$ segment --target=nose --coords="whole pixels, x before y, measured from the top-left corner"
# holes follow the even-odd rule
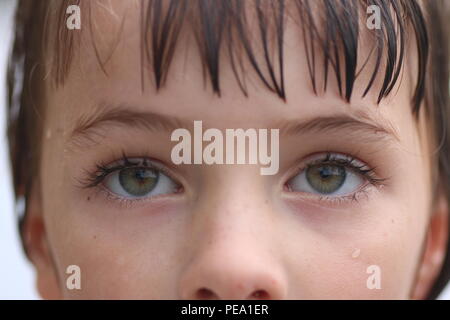
[[[277,299],[286,299],[286,282],[284,278],[284,274],[279,266],[274,260],[256,251],[252,251],[250,247],[243,245],[236,245],[228,244],[228,246],[220,246],[210,245],[200,250],[187,266],[181,276],[180,283],[180,295],[182,299],[197,300],[223,299],[230,300],[237,300],[252,299],[256,300]]]
[[[247,299],[252,300],[281,299],[285,298],[285,284],[283,280],[276,271],[262,264],[254,265],[249,265],[244,261],[234,260],[232,261],[219,259],[215,262],[199,261],[190,267],[185,274],[181,282],[181,299],[198,300],[222,299],[233,300],[242,300]]]
[[[222,184],[218,186],[215,180],[205,188],[194,209],[189,232],[190,236],[184,247],[178,279],[178,294],[180,298],[192,300],[217,299],[234,300],[255,299],[259,300],[272,299],[286,299],[288,284],[286,271],[283,265],[284,259],[277,225],[273,223],[273,212],[265,200],[265,189],[259,190],[253,184],[249,186],[247,181],[254,181],[254,174],[250,177],[237,169],[221,169]],[[253,193],[247,193],[250,187]]]

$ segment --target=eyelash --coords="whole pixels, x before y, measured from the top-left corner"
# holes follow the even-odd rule
[[[122,152],[121,164],[111,166],[111,163],[100,162],[95,165],[96,169],[91,171],[85,171],[86,177],[79,182],[82,189],[95,189],[95,196],[99,193],[103,193],[107,200],[117,205],[122,209],[129,209],[140,203],[151,201],[161,196],[158,195],[140,199],[128,199],[113,193],[105,187],[100,186],[108,175],[118,171],[129,168],[138,167],[143,167],[160,171],[162,173],[177,183],[179,187],[176,193],[179,193],[183,191],[183,185],[162,165],[156,165],[150,157],[146,156],[132,157],[140,160],[132,161],[131,157],[127,156],[125,152]]]
[[[161,172],[178,183],[178,182],[168,170],[161,166],[156,165],[152,163],[149,157],[137,157],[142,160],[137,161],[133,161],[124,153],[122,153],[122,160],[123,164],[112,166],[106,164],[102,162],[96,164],[96,170],[92,172],[86,171],[87,176],[81,183],[83,188],[92,188],[96,187],[103,182],[104,179],[110,174],[114,172],[129,168],[138,167],[143,167],[160,171]]]
[[[316,195],[319,202],[324,202],[334,204],[339,204],[347,202],[359,201],[360,197],[368,194],[368,186],[374,186],[378,189],[385,186],[388,178],[379,178],[375,173],[376,167],[370,167],[364,164],[360,161],[351,156],[333,153],[327,152],[325,158],[315,160],[309,163],[301,169],[297,171],[297,174],[309,167],[320,164],[325,165],[340,165],[355,172],[368,181],[364,187],[350,195],[335,197],[320,195]],[[123,151],[122,156],[122,164],[111,166],[102,162],[96,164],[96,170],[90,172],[86,172],[87,176],[81,183],[82,188],[86,189],[98,187],[110,173],[128,168],[142,166],[160,171],[178,183],[171,173],[163,167],[153,164],[148,157],[138,157],[143,160],[137,161],[132,161]],[[130,205],[137,201],[145,201],[149,199],[137,200],[126,199],[114,195],[107,191],[108,198],[119,202],[124,205]],[[180,185],[180,191],[184,188]]]
[[[349,195],[337,197],[327,196],[321,195],[317,197],[319,202],[325,202],[333,204],[338,204],[353,201],[359,201],[360,197],[369,193],[368,187],[373,186],[379,189],[385,186],[389,178],[379,178],[375,173],[376,167],[370,167],[364,164],[352,156],[327,152],[325,158],[315,160],[309,163],[296,172],[297,175],[309,167],[320,164],[323,165],[340,165],[360,175],[369,182],[361,188],[361,189]]]

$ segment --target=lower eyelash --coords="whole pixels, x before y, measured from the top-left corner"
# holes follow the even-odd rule
[[[101,186],[99,186],[98,191],[104,194],[107,201],[112,202],[119,205],[121,208],[126,209],[130,209],[134,205],[141,202],[148,201],[149,199],[150,198],[134,199],[129,199],[122,197],[116,195],[105,188]]]
[[[99,196],[99,194],[102,194],[104,198],[107,202],[112,204],[116,206],[117,205],[122,209],[130,209],[139,204],[153,201],[158,198],[164,195],[158,195],[140,198],[127,199],[127,198],[119,196],[110,191],[105,187],[101,185],[97,185],[97,186],[92,188],[95,192],[92,196]],[[179,187],[181,188],[175,193],[177,194],[183,191],[183,187]]]
[[[326,202],[332,204],[337,204],[335,205],[351,202],[358,202],[360,201],[362,197],[369,198],[369,193],[371,192],[370,188],[375,186],[368,184],[358,190],[352,194],[343,196],[336,197],[326,196],[318,196],[318,201],[321,202]]]

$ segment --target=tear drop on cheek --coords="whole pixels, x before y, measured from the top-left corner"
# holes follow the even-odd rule
[[[359,249],[355,249],[352,253],[352,258],[358,258],[360,256],[361,250]]]

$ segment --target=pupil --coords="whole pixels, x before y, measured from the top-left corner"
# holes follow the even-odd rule
[[[148,174],[145,170],[141,169],[137,169],[139,170],[136,170],[135,175],[136,179],[139,180],[140,183],[143,183],[146,178],[150,177],[149,172]]]
[[[319,169],[319,173],[321,178],[324,179],[331,178],[329,177],[333,175],[333,173],[331,169],[330,171],[330,167],[323,167]]]

